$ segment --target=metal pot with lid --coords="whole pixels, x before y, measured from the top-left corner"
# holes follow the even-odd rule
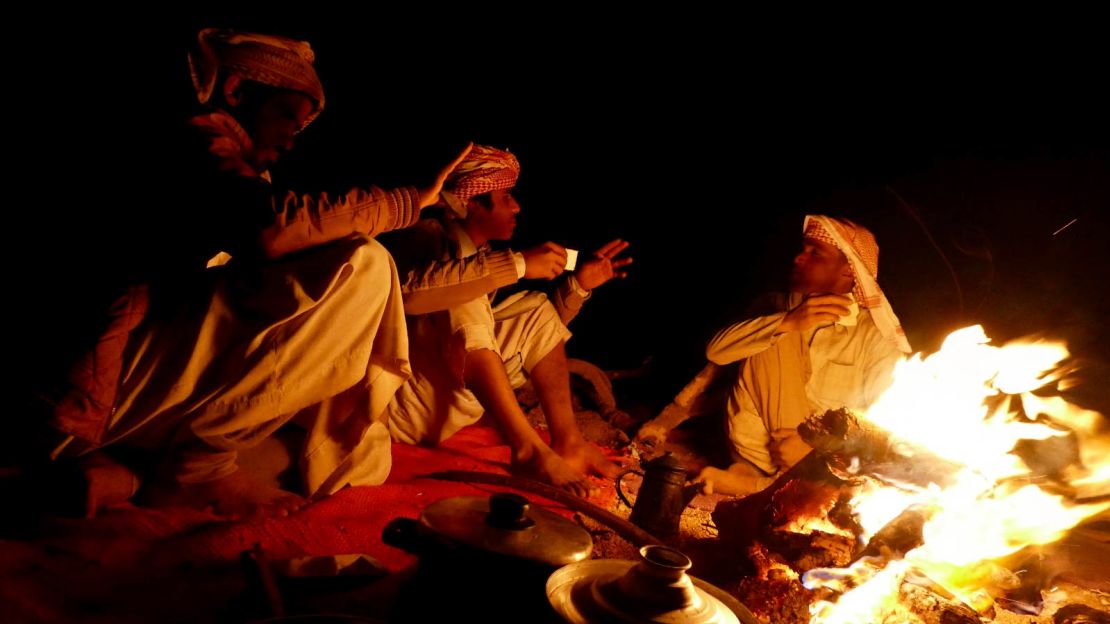
[[[439,500],[427,506],[418,519],[396,518],[387,525],[382,534],[383,542],[421,556],[406,596],[401,597],[402,618],[411,620],[467,619],[472,616],[482,621],[521,621],[539,613],[550,613],[544,588],[548,577],[556,568],[589,559],[594,543],[589,533],[575,522],[547,510],[534,507],[524,496],[499,492],[489,497],[463,496]]]
[[[757,624],[757,620],[740,602],[726,592],[709,583],[686,574],[692,563],[683,553],[665,546],[651,545],[640,549],[641,561],[609,560],[591,560],[568,565],[553,573],[547,583],[548,600],[558,614],[572,624],[630,623]]]
[[[687,484],[687,468],[669,452],[651,461],[643,463],[643,470],[629,469],[622,471],[615,477],[616,491],[621,501],[632,509],[629,520],[658,538],[667,539],[674,537],[679,531],[682,514],[694,497],[701,492],[702,486],[698,484]],[[634,504],[627,498],[622,488],[622,479],[630,472],[644,477]]]
[[[418,519],[398,518],[387,524],[382,536],[385,543],[421,555],[444,551],[465,555],[506,557],[555,568],[587,559],[592,551],[593,542],[590,533],[572,521],[547,510],[533,507],[525,497],[509,493],[498,493],[489,497],[465,496],[442,499],[425,508]]]

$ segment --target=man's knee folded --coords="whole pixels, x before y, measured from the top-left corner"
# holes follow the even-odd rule
[[[360,275],[389,280],[391,275],[395,275],[396,271],[393,259],[384,246],[374,239],[370,238],[360,238],[349,261]]]

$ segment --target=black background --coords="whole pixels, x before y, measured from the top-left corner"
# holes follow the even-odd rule
[[[632,242],[630,277],[600,289],[574,325],[570,353],[612,368],[632,367],[653,355],[660,392],[672,394],[702,362],[703,342],[756,294],[782,284],[806,212],[845,214],[874,229],[882,248],[880,278],[916,349],[933,349],[950,329],[980,321],[999,339],[1040,332],[1066,335],[1084,354],[1107,352],[1107,212],[1110,207],[1106,36],[1081,14],[1055,21],[1032,15],[1019,27],[1003,16],[841,16],[847,26],[822,15],[745,15],[696,9],[625,7],[603,17],[594,10],[549,6],[384,9],[377,5],[340,10],[312,3],[287,10],[148,10],[67,12],[30,21],[9,55],[13,87],[8,96],[17,165],[10,180],[14,251],[13,307],[19,319],[13,341],[31,377],[56,368],[74,352],[122,263],[143,261],[128,255],[127,236],[172,236],[175,216],[159,212],[159,178],[176,160],[159,138],[189,112],[193,99],[184,53],[199,27],[224,25],[310,40],[328,106],[274,173],[308,190],[361,182],[387,186],[425,182],[469,139],[515,151],[524,168],[516,193],[523,207],[516,248],[550,239],[586,251],[619,236]]]

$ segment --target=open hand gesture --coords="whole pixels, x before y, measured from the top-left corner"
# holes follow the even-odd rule
[[[592,290],[614,278],[625,278],[628,272],[619,270],[633,262],[631,257],[620,258],[616,257],[628,248],[629,243],[620,239],[616,239],[604,245],[593,254],[593,258],[581,264],[575,272],[575,276],[580,286],[586,290]]]

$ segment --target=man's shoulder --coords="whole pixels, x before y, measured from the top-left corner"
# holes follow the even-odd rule
[[[865,341],[871,351],[877,353],[900,352],[897,346],[894,342],[886,338],[875,322],[869,309],[861,307],[857,320],[857,324],[851,328],[860,339]]]

